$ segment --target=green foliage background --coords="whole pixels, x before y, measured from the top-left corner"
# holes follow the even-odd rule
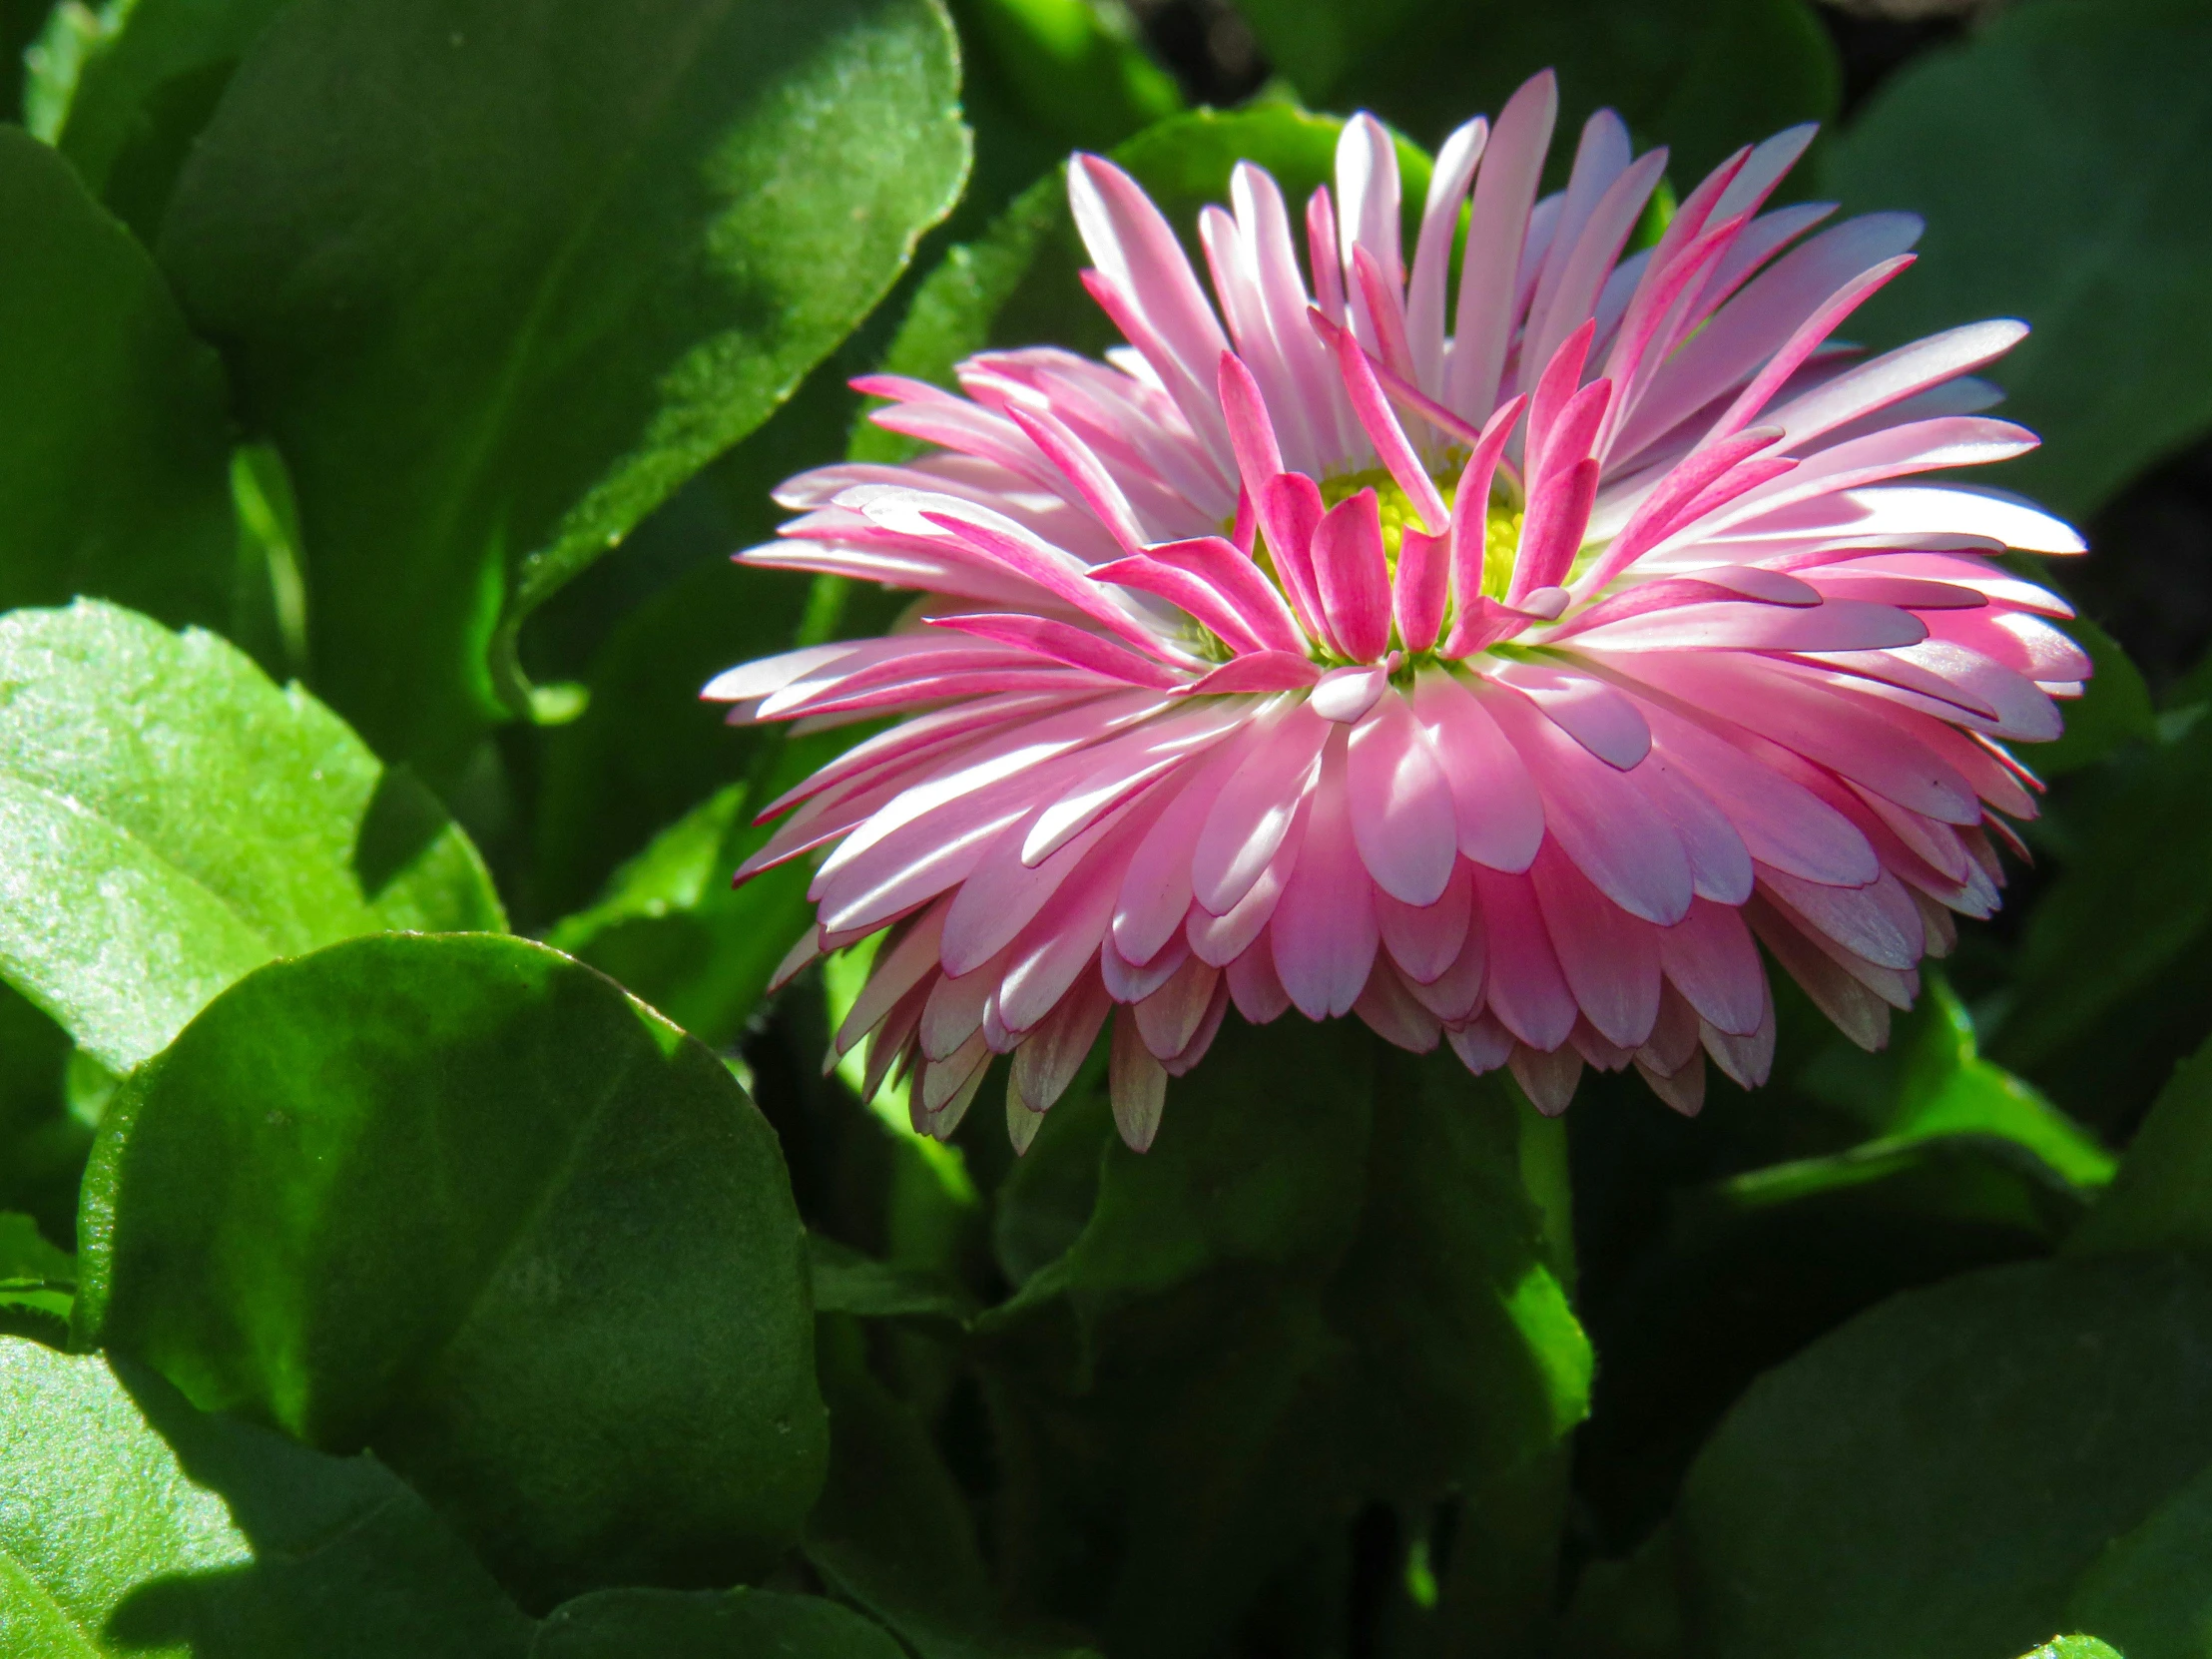
[[[1872,91],[1807,0],[1178,0],[1151,23],[1231,31],[1267,64],[1211,110],[1117,4],[1062,0],[11,0],[0,16],[0,1656],[896,1659],[1438,1659],[1455,1654],[1607,1659],[2204,1659],[2212,1643],[2212,675],[2129,595],[2212,587],[2153,509],[2212,423],[2212,9],[2206,0],[2014,0],[1941,30]],[[959,356],[997,342],[1103,347],[1056,174],[1069,148],[1112,149],[1183,227],[1248,156],[1300,195],[1329,177],[1340,115],[1366,106],[1395,126],[1416,199],[1428,144],[1551,63],[1571,121],[1611,104],[1684,186],[1737,145],[1806,118],[1830,123],[1795,191],[1928,216],[1923,264],[1855,323],[1875,345],[1992,313],[2037,330],[1995,373],[2047,446],[2004,480],[2097,528],[2078,589],[2098,676],[2039,766],[2055,783],[2005,918],[1975,930],[1882,1056],[1857,1053],[1786,991],[1775,1084],[1686,1121],[1601,1078],[1555,1123],[1504,1082],[1382,1048],[1356,1025],[1229,1028],[1143,1158],[1115,1139],[1097,1058],[1017,1162],[988,1111],[939,1147],[815,1063],[861,970],[849,957],[764,995],[806,917],[803,870],[729,888],[757,809],[852,738],[727,728],[694,694],[719,667],[880,625],[896,598],[731,566],[777,519],[768,488],[810,463],[899,455],[843,382],[876,367],[947,382]]]

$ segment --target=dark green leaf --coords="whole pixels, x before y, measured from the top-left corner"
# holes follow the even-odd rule
[[[2040,1081],[2079,1110],[2109,1111],[2120,1121],[2155,1092],[2175,1059],[2203,1041],[2208,969],[2204,945],[2212,920],[2212,857],[2207,856],[2207,827],[2212,824],[2212,721],[2180,722],[2177,736],[2115,759],[2115,774],[2102,779],[2064,852],[2064,865],[2027,917],[2016,959],[2014,993],[1990,1044],[1995,1059]]]
[[[1174,1085],[1156,1144],[1140,1157],[1113,1140],[1095,1094],[1064,1099],[999,1193],[999,1249],[1023,1286],[1012,1302],[983,1316],[1008,1460],[1023,1473],[1000,1535],[1020,1534],[1016,1584],[1106,1632],[1108,1651],[1169,1655],[1219,1653],[1244,1622],[1311,1592],[1363,1504],[1389,1504],[1422,1540],[1440,1511],[1456,1520],[1449,1552],[1427,1556],[1436,1583],[1425,1608],[1392,1603],[1416,1652],[1516,1652],[1546,1619],[1565,1503],[1565,1435],[1585,1410],[1591,1353],[1568,1307],[1560,1140],[1505,1084],[1473,1082],[1449,1054],[1411,1062],[1353,1022],[1250,1029],[1232,1017],[1203,1066]],[[1111,1584],[1097,1582],[1102,1533],[1123,1552]],[[1061,1256],[1029,1265],[1072,1231]]]
[[[2212,1042],[2179,1066],[2131,1141],[2111,1188],[2065,1244],[2069,1254],[2094,1254],[2167,1249],[2212,1249]]]
[[[556,924],[549,941],[593,964],[663,1010],[704,1041],[723,1047],[738,1040],[780,962],[813,922],[806,892],[814,872],[799,859],[733,887],[733,871],[773,830],[752,825],[750,805],[774,799],[865,733],[865,728],[841,728],[795,741],[774,733],[754,759],[756,782],[731,785],[672,826],[614,876],[600,902]]]
[[[2212,1466],[2199,1471],[2138,1526],[2114,1540],[2079,1582],[2068,1605],[2066,1623],[2098,1631],[2115,1645],[2077,1637],[2071,1652],[2061,1643],[2059,1659],[2120,1659],[2115,1647],[2136,1659],[2198,1659],[2212,1642],[2212,1575],[2205,1570],[2205,1542],[2212,1533]]]
[[[65,1357],[19,1340],[0,1338],[0,1461],[7,1469],[8,1502],[0,1505],[0,1636],[11,1659],[75,1659],[152,1650],[207,1659],[522,1659],[529,1624],[421,1500],[370,1458],[337,1459],[299,1448],[263,1430],[194,1411],[162,1380],[126,1363]]]
[[[66,1286],[74,1285],[77,1277],[74,1256],[46,1241],[30,1216],[0,1212],[0,1280],[35,1280]]]
[[[78,1177],[91,1142],[91,1128],[71,1114],[65,1081],[73,1052],[68,1036],[47,1016],[6,985],[0,983],[0,1207],[32,1214],[50,1237],[65,1241],[73,1237]]]
[[[660,0],[620,18],[581,0],[410,0],[365,10],[344,0],[300,0],[251,51],[193,152],[163,225],[162,252],[194,318],[229,351],[248,412],[290,461],[306,530],[316,682],[382,752],[453,769],[485,727],[528,701],[512,656],[519,621],[718,453],[753,429],[885,292],[922,231],[947,209],[966,166],[951,31],[931,0]]]
[[[1562,131],[1568,134],[1598,105],[1614,107],[1646,141],[1672,145],[1674,177],[1692,182],[1737,147],[1801,121],[1831,116],[1841,88],[1834,50],[1819,22],[1801,0],[1586,0],[1538,6],[1486,0],[1246,0],[1242,6],[1270,57],[1309,102],[1339,109],[1367,108],[1430,145],[1477,112],[1495,114],[1518,84],[1547,66],[1561,74]]]
[[[541,945],[491,936],[393,936],[355,941],[260,971],[217,1001],[118,1095],[86,1182],[83,1334],[148,1359],[205,1408],[243,1409],[328,1450],[370,1446],[458,1519],[497,1569],[536,1596],[604,1582],[724,1583],[764,1564],[796,1530],[821,1478],[824,1449],[800,1228],[774,1137],[719,1059],[599,976]]]
[[[808,615],[813,586],[802,574],[739,568],[728,555],[770,540],[785,514],[770,492],[792,474],[838,457],[858,401],[831,364],[825,364],[763,427],[698,478],[642,527],[631,543],[558,597],[531,626],[548,634],[570,620],[595,622],[601,631],[579,663],[589,700],[582,718],[545,734],[538,811],[535,899],[541,911],[558,914],[588,903],[619,864],[723,786],[745,780],[765,734],[780,742],[779,728],[730,727],[725,705],[702,703],[699,690],[718,672],[739,662],[791,649]]]
[[[234,531],[229,479],[230,437],[223,372],[214,354],[190,333],[162,276],[144,250],[87,193],[68,164],[18,128],[0,128],[0,221],[11,251],[0,267],[0,331],[10,343],[0,363],[0,426],[9,437],[0,454],[0,609],[62,603],[82,593],[134,605],[169,622],[229,626],[234,606]]]
[[[162,1048],[216,992],[256,965],[360,933],[392,929],[495,929],[504,922],[476,852],[419,784],[380,766],[344,725],[296,686],[278,691],[237,650],[206,633],[171,634],[143,616],[85,601],[64,611],[20,611],[0,620],[0,974],[53,1016],[93,1055],[120,1073]]]
[[[30,130],[68,157],[94,194],[150,244],[192,143],[212,115],[242,55],[290,0],[109,0],[93,18],[79,4],[58,7],[43,39],[29,97]]]
[[[1862,331],[1882,344],[1992,314],[2024,317],[2036,331],[1988,372],[2010,395],[2004,412],[2040,432],[2046,444],[2003,479],[2068,513],[2085,516],[2151,463],[2212,423],[2212,346],[2201,327],[2201,296],[2212,279],[2212,204],[2203,188],[2203,157],[2212,140],[2212,86],[2199,71],[2212,52],[2212,18],[2196,0],[2040,0],[2008,9],[1961,45],[1927,56],[1889,82],[1831,150],[1826,185],[1853,209],[1916,209],[1929,220],[1921,267],[1869,305]]]
[[[746,1589],[717,1594],[629,1588],[598,1591],[565,1603],[544,1620],[528,1652],[532,1659],[904,1659],[898,1644],[881,1630],[833,1602],[815,1597]]]
[[[2109,1569],[2107,1547],[2149,1521],[2212,1457],[2212,1418],[2202,1407],[2212,1383],[2212,1268],[2180,1257],[2140,1257],[1998,1268],[1891,1300],[1759,1381],[1731,1414],[1693,1469],[1676,1529],[1684,1552],[1690,1651],[1719,1658],[1882,1654],[1887,1659],[2013,1653],[2078,1622],[2069,1609],[2078,1589]],[[2199,1546],[2165,1586],[2200,1603],[2212,1590],[2212,1570]],[[2200,1648],[2130,1648],[2131,1659],[2164,1659]]]
[[[866,1318],[914,1318],[962,1323],[976,1311],[973,1300],[958,1284],[938,1275],[876,1261],[855,1250],[820,1235],[811,1235],[808,1240],[814,1306],[819,1314],[843,1314]],[[0,1250],[4,1250],[6,1234],[0,1230]],[[0,1228],[10,1218],[0,1217]]]
[[[806,1556],[833,1590],[879,1617],[923,1659],[1097,1659],[1060,1643],[1030,1641],[1008,1630],[984,1565],[965,1498],[947,1471],[920,1416],[866,1372],[862,1332],[849,1320],[822,1321],[820,1359],[831,1426],[831,1459],[825,1491],[807,1525]]]

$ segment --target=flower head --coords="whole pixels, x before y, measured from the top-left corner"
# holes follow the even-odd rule
[[[1990,561],[2005,548],[2079,552],[2068,527],[2011,496],[1914,475],[2022,453],[2032,434],[1978,414],[1996,394],[1967,373],[2020,338],[2018,322],[1980,322],[1871,358],[1829,337],[1857,304],[1910,264],[1916,220],[1882,213],[1820,230],[1827,206],[1762,207],[1811,134],[1799,128],[1734,156],[1686,197],[1651,248],[1622,258],[1664,168],[1606,111],[1585,126],[1565,191],[1536,200],[1557,99],[1547,74],[1443,145],[1406,270],[1395,150],[1372,117],[1354,119],[1299,234],[1272,178],[1247,163],[1199,224],[1213,299],[1153,203],[1108,161],[1076,156],[1068,180],[1091,292],[1129,340],[1103,363],[1052,348],[984,352],[959,366],[962,395],[887,375],[863,379],[879,424],[937,447],[909,465],[832,465],[790,480],[777,499],[801,514],[746,563],[868,578],[929,596],[890,637],[810,648],[730,671],[707,689],[751,720],[908,718],[844,754],[763,815],[790,815],[744,875],[828,846],[811,891],[820,919],[786,968],[891,927],[835,1048],[872,1036],[870,1081],[910,1068],[917,1127],[949,1134],[996,1053],[1013,1053],[1008,1122],[1022,1145],[1112,1016],[1110,1087],[1124,1138],[1150,1143],[1169,1078],[1198,1063],[1232,1001],[1249,1021],[1356,1014],[1397,1045],[1450,1045],[1473,1072],[1508,1064],[1539,1107],[1562,1110],[1584,1065],[1638,1068],[1667,1103],[1696,1110],[1707,1057],[1748,1087],[1769,1069],[1775,1022],[1759,942],[1848,1034],[1871,1048],[1918,992],[1917,963],[1997,904],[2005,819],[2032,817],[2031,781],[2002,741],[2052,739],[2089,663],[2047,620],[2067,607]]]

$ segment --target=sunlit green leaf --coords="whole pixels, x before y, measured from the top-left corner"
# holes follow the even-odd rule
[[[61,611],[19,611],[0,620],[0,973],[112,1069],[122,1073],[159,1049],[219,990],[258,964],[367,931],[502,927],[500,908],[476,852],[426,792],[402,773],[383,769],[344,725],[296,686],[279,690],[231,645],[196,630],[178,636],[131,612],[88,601]]]
[[[204,1407],[249,1411],[325,1450],[370,1446],[456,1519],[496,1568],[535,1598],[602,1583],[718,1584],[765,1564],[795,1532],[821,1478],[823,1446],[801,1231],[774,1136],[720,1060],[600,976],[544,947],[498,936],[393,936],[360,940],[262,970],[220,998],[118,1096],[87,1179],[80,1323],[86,1337],[146,1358]]]
[[[9,1500],[0,1506],[0,1642],[11,1659],[77,1659],[126,1654],[178,1659],[523,1659],[530,1628],[460,1543],[410,1490],[369,1457],[340,1459],[305,1450],[262,1429],[195,1412],[162,1379],[127,1363],[62,1356],[22,1340],[0,1337],[0,1456]]]

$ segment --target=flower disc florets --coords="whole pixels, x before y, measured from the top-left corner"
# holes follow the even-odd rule
[[[1975,323],[1870,359],[1829,337],[1851,309],[1908,264],[1917,221],[1877,214],[1816,232],[1827,206],[1762,207],[1811,136],[1800,128],[1734,156],[1686,197],[1652,248],[1622,257],[1664,167],[1604,111],[1586,125],[1565,192],[1536,200],[1556,99],[1548,74],[1444,144],[1405,268],[1395,149],[1371,117],[1345,127],[1334,192],[1315,192],[1299,239],[1273,179],[1247,163],[1199,226],[1214,297],[1136,183],[1096,156],[1070,163],[1070,202],[1096,267],[1084,280],[1130,342],[1102,363],[1052,348],[983,353],[960,366],[962,395],[888,375],[860,379],[882,425],[938,446],[908,466],[834,465],[792,479],[778,498],[801,515],[747,563],[866,578],[928,594],[909,630],[746,665],[708,688],[742,719],[834,721],[907,714],[768,809],[788,821],[739,876],[828,846],[811,890],[820,918],[785,969],[890,928],[834,1048],[869,1042],[868,1085],[907,1072],[916,1127],[949,1134],[997,1053],[1012,1053],[1008,1124],[1022,1146],[1112,1015],[1112,1099],[1125,1138],[1150,1143],[1169,1078],[1197,1063],[1233,1001],[1247,1021],[1352,1013],[1415,1051],[1446,1041],[1474,1072],[1508,1064],[1539,1107],[1563,1109],[1583,1065],[1635,1066],[1670,1105],[1696,1110],[1708,1057],[1747,1087],[1767,1072],[1775,1031],[1760,943],[1854,1039],[1874,1047],[1918,991],[1917,963],[1998,902],[2005,819],[2033,816],[2032,783],[2003,742],[2051,738],[2089,663],[2048,621],[2067,607],[1991,561],[2003,548],[2080,552],[2072,530],[2014,497],[1913,475],[2021,453],[2033,436],[1978,414],[1996,394],[1967,373],[2021,337],[2017,322]]]

